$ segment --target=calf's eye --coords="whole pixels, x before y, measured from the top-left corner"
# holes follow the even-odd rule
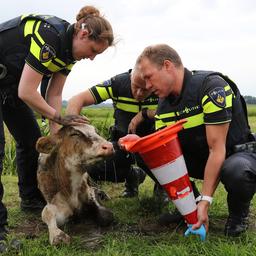
[[[79,137],[81,135],[77,133],[73,133],[69,135],[72,137],[76,137],[75,136]]]

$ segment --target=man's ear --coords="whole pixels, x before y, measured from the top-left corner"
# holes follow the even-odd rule
[[[167,70],[171,69],[175,66],[174,65],[170,60],[164,60],[163,65],[163,67]]]
[[[83,39],[88,37],[89,33],[88,29],[84,28],[86,29],[82,29],[78,32],[80,32],[80,37]]]
[[[46,136],[48,137],[43,137],[39,138],[36,144],[36,149],[39,153],[43,153],[48,154],[54,149],[57,144],[57,140],[56,136]]]

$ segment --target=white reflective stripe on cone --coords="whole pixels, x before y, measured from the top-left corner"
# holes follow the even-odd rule
[[[173,181],[178,179],[183,176],[187,174],[187,170],[183,155],[182,155],[173,161],[159,167],[152,169],[151,170],[153,174],[161,185],[167,184]]]
[[[173,202],[179,211],[182,215],[186,215],[196,210],[197,208],[195,201],[194,195],[193,192],[190,192],[188,195],[180,199],[173,200]]]

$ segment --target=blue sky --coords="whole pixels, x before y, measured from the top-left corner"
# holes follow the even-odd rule
[[[72,23],[75,22],[75,17],[81,7],[85,5],[93,5],[101,10],[113,26],[114,32],[119,42],[102,54],[97,56],[94,61],[84,60],[77,63],[68,78],[63,93],[63,98],[68,100],[72,96],[87,88],[92,86],[115,75],[126,71],[134,65],[136,58],[147,45],[158,43],[167,43],[178,51],[185,66],[189,69],[214,70],[222,72],[235,81],[244,95],[256,96],[256,64],[256,1],[252,0],[146,0],[97,0],[93,1],[71,0],[50,0],[39,1],[29,0],[7,0],[1,10],[0,22],[1,22],[24,13],[31,13],[52,14],[63,18]]]

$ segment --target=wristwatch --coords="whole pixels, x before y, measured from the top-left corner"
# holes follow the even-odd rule
[[[213,199],[214,198],[209,196],[203,195],[201,195],[201,197],[199,201],[205,201],[209,202],[210,206],[212,203]]]

